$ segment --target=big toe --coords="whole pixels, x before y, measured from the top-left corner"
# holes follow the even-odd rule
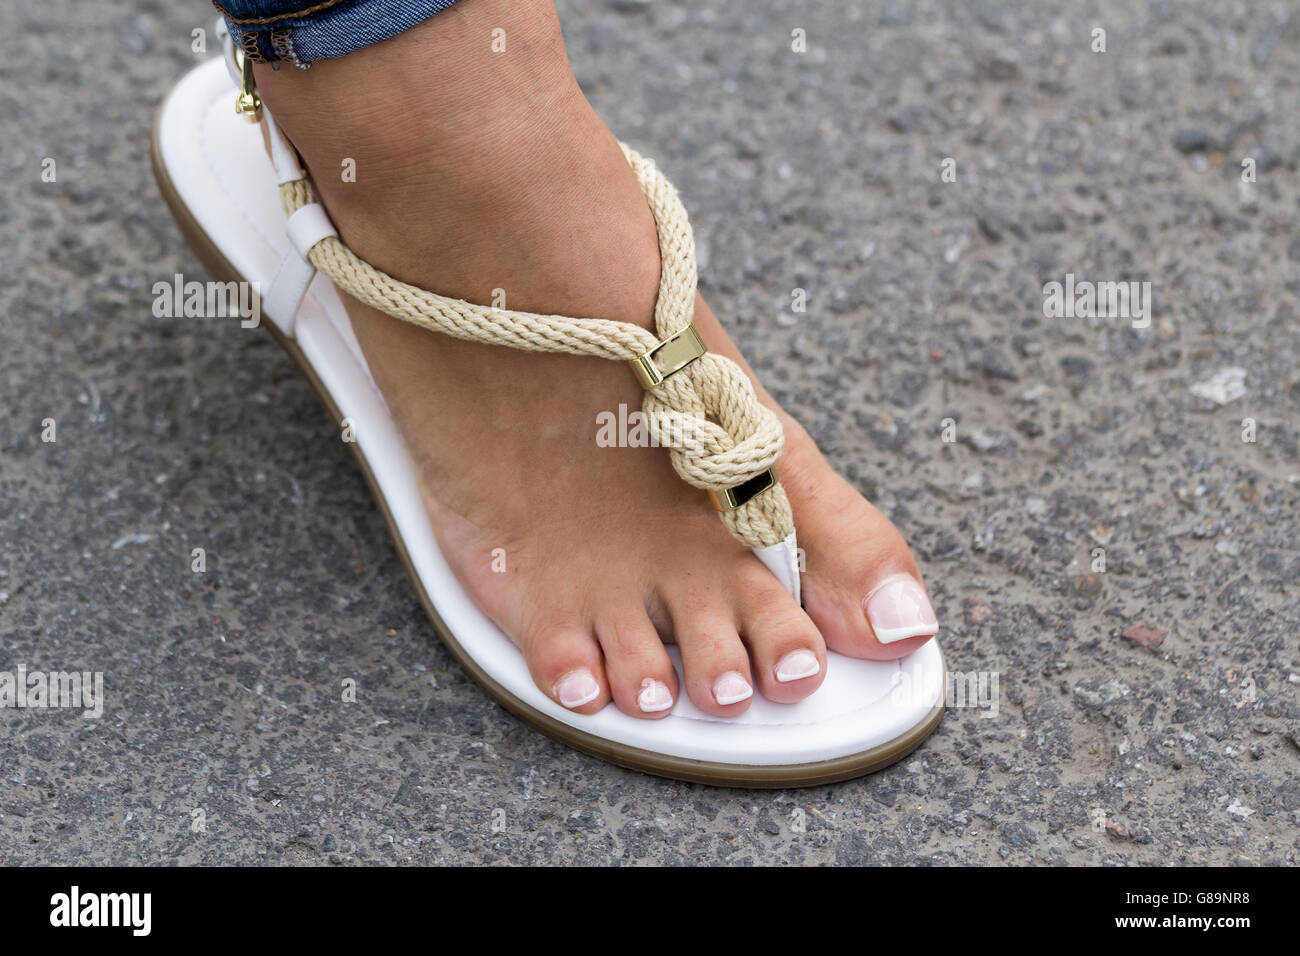
[[[786,457],[795,459],[783,472],[806,558],[803,593],[806,611],[831,649],[851,657],[875,660],[892,660],[908,655],[938,633],[938,622],[911,551],[893,524],[826,464],[814,448],[810,453],[796,449]]]

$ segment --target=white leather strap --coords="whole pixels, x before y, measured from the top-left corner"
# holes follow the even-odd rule
[[[792,532],[787,538],[777,544],[762,548],[753,548],[753,553],[768,567],[797,602],[801,602],[801,583],[796,533]]]
[[[297,209],[287,220],[286,229],[292,247],[284,255],[262,300],[262,309],[284,333],[292,335],[297,312],[316,271],[306,257],[312,246],[327,236],[337,236],[337,232],[320,203],[311,203]]]
[[[216,21],[215,31],[221,42],[223,54],[222,58],[233,83],[238,88],[241,82],[240,70],[234,56],[234,43],[229,31],[228,26],[224,18],[218,17]]]
[[[271,156],[279,185],[304,178],[305,174],[298,161],[297,154],[277,125],[269,110],[263,102],[261,113],[267,125]]]
[[[280,131],[269,110],[263,103],[260,113],[265,120],[268,130],[271,156],[279,184],[304,178],[304,173],[300,165],[295,151]],[[216,31],[221,40],[224,61],[233,82],[238,87],[242,81],[240,64],[237,58],[233,39],[223,18],[217,18]]]
[[[287,335],[293,336],[295,319],[303,298],[316,272],[315,268],[294,249],[290,248],[284,255],[266,291],[261,298],[262,312],[275,322],[276,326]]]
[[[287,220],[287,231],[291,242],[299,254],[306,259],[311,248],[318,242],[327,237],[339,235],[320,203],[309,203],[296,210]]]

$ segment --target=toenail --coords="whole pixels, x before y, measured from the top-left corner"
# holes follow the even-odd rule
[[[647,678],[642,683],[640,692],[638,696],[638,705],[641,711],[647,713],[654,713],[663,711],[672,707],[673,699],[668,686],[662,681]]]
[[[896,575],[888,580],[869,596],[866,602],[866,615],[880,644],[887,644],[913,637],[935,635],[938,630],[937,619],[923,587],[913,578],[907,575]]]
[[[785,655],[776,666],[776,676],[778,681],[784,683],[791,682],[816,675],[820,669],[820,664],[815,654],[807,649],[800,649]]]
[[[713,689],[714,697],[718,704],[723,706],[738,703],[751,697],[753,693],[752,687],[739,672],[733,671],[722,674],[715,682]]]
[[[600,693],[600,686],[588,669],[582,668],[565,675],[555,686],[555,694],[560,703],[566,708],[573,709],[580,707],[596,699]]]

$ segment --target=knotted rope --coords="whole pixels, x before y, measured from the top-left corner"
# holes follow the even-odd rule
[[[697,280],[693,238],[687,215],[674,188],[650,160],[623,146],[655,219],[661,258],[661,276],[655,311],[656,335],[636,325],[613,320],[537,314],[483,306],[433,293],[395,279],[358,258],[338,237],[323,238],[308,251],[311,264],[354,298],[393,317],[461,339],[531,351],[564,353],[627,361],[636,360],[693,321]],[[744,484],[772,469],[783,448],[783,433],[776,415],[758,401],[748,377],[735,362],[708,352],[644,393],[643,414],[653,442],[669,449],[675,471],[692,486],[718,493]],[[760,548],[780,543],[793,532],[793,519],[784,489],[777,483],[734,509],[719,512],[730,533],[748,546]],[[317,199],[307,178],[283,183],[280,197],[287,216]]]

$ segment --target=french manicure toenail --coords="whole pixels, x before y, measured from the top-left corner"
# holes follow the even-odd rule
[[[715,682],[713,689],[714,697],[718,704],[724,706],[741,702],[751,697],[753,693],[752,687],[739,672],[733,671],[722,674]]]
[[[776,666],[776,676],[778,681],[784,683],[791,682],[816,675],[820,669],[820,664],[815,654],[807,649],[800,649],[785,655]]]
[[[898,575],[888,580],[869,597],[866,603],[866,614],[879,643],[887,644],[918,636],[934,636],[938,630],[937,618],[924,589],[915,579],[907,575]]]
[[[646,679],[642,683],[640,692],[638,696],[638,705],[641,711],[647,713],[661,712],[672,707],[673,699],[668,686],[662,681],[651,679]]]
[[[582,668],[565,675],[555,686],[555,694],[560,703],[566,708],[573,709],[580,707],[596,699],[600,693],[600,686],[588,669]]]

